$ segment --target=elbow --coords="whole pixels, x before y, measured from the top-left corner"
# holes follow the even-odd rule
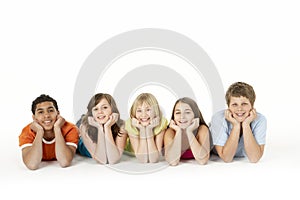
[[[177,166],[179,163],[180,159],[176,159],[172,160],[167,157],[166,156],[166,160],[170,166]]]
[[[59,163],[62,168],[65,168],[70,166],[72,161],[73,160],[65,160],[67,161],[59,162]]]
[[[200,165],[206,165],[208,163],[208,159],[196,159]]]
[[[29,169],[32,170],[36,170],[40,167],[39,166],[38,164],[26,164],[25,162],[25,166]]]
[[[231,163],[233,160],[233,158],[222,158],[222,160],[226,163]]]
[[[119,163],[119,162],[121,158],[121,157],[113,159],[108,159],[108,164],[115,164]]]
[[[248,158],[250,163],[256,163],[261,159],[259,158],[253,158],[255,159],[251,158]]]
[[[179,159],[178,161],[169,162],[167,163],[171,166],[177,166],[179,163]]]

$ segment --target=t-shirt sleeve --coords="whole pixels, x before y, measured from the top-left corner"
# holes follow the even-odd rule
[[[75,125],[71,124],[67,125],[69,126],[68,130],[66,132],[65,137],[65,141],[67,145],[69,145],[73,146],[77,148],[78,143],[79,139],[79,133],[78,129]]]
[[[262,115],[260,114],[258,118],[254,124],[252,128],[251,126],[253,134],[256,140],[259,145],[262,145],[266,143],[266,134],[267,126],[267,122],[266,118]]]
[[[27,125],[27,126],[23,128],[21,134],[19,136],[19,147],[22,149],[28,146],[32,146],[32,144],[35,138],[35,134],[30,128],[30,124]]]
[[[228,133],[227,135],[228,129],[228,128],[224,115],[221,114],[223,113],[216,113],[212,118],[209,129],[211,133],[213,145],[224,146],[228,138]]]

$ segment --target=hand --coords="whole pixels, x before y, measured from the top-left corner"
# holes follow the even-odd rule
[[[61,128],[65,123],[65,119],[59,115],[58,114],[57,119],[54,125],[54,128]]]
[[[99,123],[95,121],[94,117],[90,116],[88,118],[88,124],[95,127],[99,129],[99,128],[103,128],[103,126]]]
[[[150,123],[147,127],[151,129],[153,129],[155,127],[159,125],[160,121],[160,117],[155,117],[151,119],[150,122]]]
[[[174,120],[171,120],[169,126],[171,128],[174,130],[176,131],[174,132],[176,132],[180,131],[180,127],[176,124]]]
[[[233,117],[233,113],[228,109],[226,110],[225,111],[225,119],[229,121],[233,126],[236,125],[240,125],[240,123]]]
[[[253,121],[256,119],[257,115],[256,109],[253,108],[250,112],[248,117],[246,117],[246,118],[243,123],[243,124],[247,124],[248,125]]]
[[[117,122],[119,118],[119,114],[117,113],[112,113],[109,118],[109,119],[104,125],[105,128],[111,128],[111,126],[112,126]]]
[[[35,133],[42,132],[44,133],[44,129],[43,128],[37,121],[33,121],[30,126],[31,130],[35,132]]]
[[[86,126],[81,124],[79,130],[79,136],[84,140],[82,141],[86,144],[84,145],[88,144],[86,142],[88,141],[89,143],[93,143],[93,142],[89,135],[88,136],[88,132]]]
[[[187,127],[187,131],[191,131],[192,132],[199,127],[199,118],[194,118],[196,119],[193,119],[191,124]]]
[[[136,127],[137,128],[142,129],[143,127],[139,121],[140,120],[135,119],[137,118],[132,118],[131,122],[132,126]]]

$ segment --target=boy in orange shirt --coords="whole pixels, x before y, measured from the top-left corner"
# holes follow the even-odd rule
[[[77,147],[79,136],[77,127],[60,116],[56,100],[49,96],[42,94],[32,102],[32,114],[33,121],[24,127],[19,137],[19,145],[22,151],[22,155],[23,161],[27,168],[33,170],[38,169],[39,165],[42,161],[57,160],[61,167],[69,167],[72,161]]]

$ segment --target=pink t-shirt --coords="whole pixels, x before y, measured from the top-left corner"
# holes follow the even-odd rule
[[[192,153],[191,149],[187,149],[181,156],[181,159],[194,159],[193,153]]]

